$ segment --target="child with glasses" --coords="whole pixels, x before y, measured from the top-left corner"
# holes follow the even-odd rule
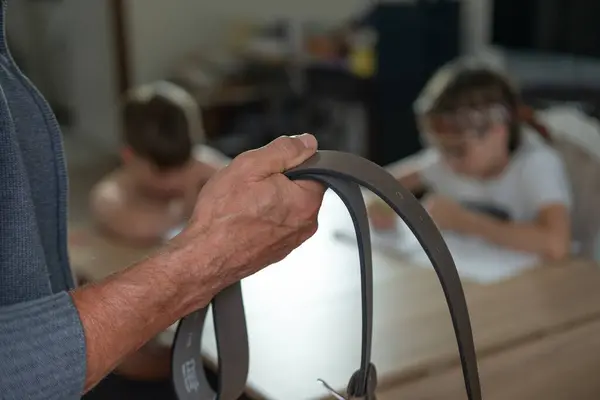
[[[482,238],[487,241],[513,250],[534,253],[546,259],[562,259],[570,253],[571,241],[570,223],[571,191],[563,162],[558,154],[544,138],[544,130],[531,118],[523,116],[520,95],[504,75],[488,67],[455,62],[442,68],[432,77],[415,104],[416,115],[426,150],[402,164],[394,173],[400,183],[413,192],[428,191],[423,203],[439,229]],[[375,229],[393,229],[397,220],[381,203],[372,203],[369,208],[371,221]]]

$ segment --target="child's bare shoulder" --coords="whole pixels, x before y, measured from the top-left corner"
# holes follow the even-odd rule
[[[216,168],[220,168],[225,166],[231,162],[231,159],[216,149],[212,147],[205,145],[197,145],[194,149],[194,159],[198,162],[211,167]]]
[[[92,213],[101,215],[112,214],[126,206],[127,202],[127,187],[126,178],[122,172],[123,171],[116,171],[107,175],[96,184],[92,189],[90,193],[90,204]]]

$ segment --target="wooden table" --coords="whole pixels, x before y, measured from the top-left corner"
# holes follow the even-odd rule
[[[516,347],[496,355],[481,360],[479,364],[483,395],[486,400],[529,400],[533,399],[556,400],[595,400],[600,398],[600,381],[597,377],[597,372],[600,368],[600,321],[595,321],[575,328]],[[466,399],[460,368],[453,368],[449,371],[423,379],[415,383],[380,393],[377,399],[384,400],[410,399],[415,400],[461,400]]]
[[[142,247],[133,247],[122,244],[104,237],[97,233],[89,222],[76,225],[69,226],[69,253],[71,266],[75,273],[89,280],[94,281],[100,280],[115,272],[121,270],[147,256],[154,250]]]
[[[256,398],[302,400],[325,398],[328,394],[316,380],[322,377],[335,388],[344,389],[352,373],[358,368],[360,355],[360,285],[357,252],[354,247],[333,238],[333,229],[341,224],[350,224],[349,216],[338,198],[328,192],[320,218],[320,228],[317,234],[283,261],[245,280],[243,286],[250,341],[251,368],[248,381],[249,389]],[[378,369],[381,391],[458,363],[458,353],[447,307],[438,281],[433,271],[400,263],[395,259],[379,254],[374,254],[375,308],[373,360]],[[600,316],[600,271],[594,265],[575,261],[565,265],[545,266],[506,282],[486,286],[464,283],[479,357],[483,357],[518,344]],[[216,355],[212,324],[208,324],[204,336],[206,357],[214,363]],[[109,263],[98,261],[93,269],[98,277],[110,270]]]

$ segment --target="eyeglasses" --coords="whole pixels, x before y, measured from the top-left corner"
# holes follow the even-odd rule
[[[507,107],[501,104],[493,104],[489,106],[481,108],[462,108],[453,112],[424,116],[420,117],[420,126],[422,131],[421,138],[425,146],[431,146],[436,148],[444,155],[453,159],[460,159],[465,157],[468,153],[471,147],[487,135],[489,128],[493,123],[503,123],[507,121],[509,117],[509,113]],[[457,142],[452,144],[443,143],[437,138],[447,134],[461,137]]]
[[[454,160],[461,160],[465,158],[480,141],[486,137],[488,130],[478,131],[472,130],[454,134],[461,137],[447,141],[438,139],[440,136],[447,135],[454,135],[451,133],[446,134],[442,133],[437,134],[431,133],[424,133],[421,135],[423,143],[426,147],[432,147],[439,151],[442,156]]]

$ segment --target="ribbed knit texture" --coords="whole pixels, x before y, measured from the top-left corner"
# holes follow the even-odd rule
[[[57,400],[80,399],[85,375],[85,353],[80,324],[77,313],[68,294],[64,292],[58,294],[0,309],[0,399],[32,399]]]
[[[79,399],[82,392],[86,369],[85,339],[79,316],[67,291],[74,286],[68,262],[66,239],[67,181],[59,127],[47,103],[14,64],[6,45],[5,32],[6,0],[2,0],[0,20],[0,399],[62,400]]]

